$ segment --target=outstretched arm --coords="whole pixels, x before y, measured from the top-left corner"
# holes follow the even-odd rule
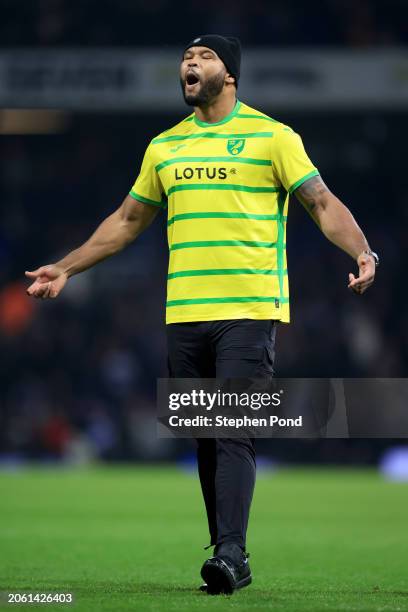
[[[61,260],[54,264],[43,266],[34,271],[25,273],[27,277],[35,281],[27,288],[27,294],[39,298],[56,298],[66,283],[68,278],[93,266],[104,259],[117,253],[134,240],[146,229],[157,215],[159,208],[140,202],[128,195],[118,209],[103,221],[92,235],[83,245],[71,252]]]
[[[350,272],[349,277],[348,287],[357,293],[361,294],[373,283],[375,275],[375,260],[371,255],[364,252],[371,250],[362,231],[349,210],[327,187],[319,175],[304,182],[294,192],[299,200],[327,238],[337,246],[349,254],[352,258],[356,260],[359,268],[359,274],[357,278]]]

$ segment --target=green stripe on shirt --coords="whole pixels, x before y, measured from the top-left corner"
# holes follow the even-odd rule
[[[280,217],[276,214],[263,214],[241,213],[215,212],[197,212],[193,213],[185,213],[177,214],[172,217],[168,220],[167,225],[169,226],[178,221],[185,220],[203,218],[235,218],[240,219],[277,221]],[[287,222],[287,215],[282,218]]]
[[[275,269],[252,269],[229,268],[225,269],[211,269],[185,270],[169,273],[167,277],[169,280],[181,277],[203,276],[222,275],[266,275],[277,276],[280,272]],[[287,275],[287,269],[283,272]]]
[[[268,186],[258,187],[244,185],[230,184],[217,184],[203,183],[201,184],[186,184],[171,186],[166,195],[169,196],[173,193],[180,191],[197,190],[215,190],[236,191],[254,193],[278,193],[281,188]]]
[[[281,304],[289,303],[289,297],[269,297],[249,296],[243,297],[229,297],[207,298],[183,299],[171,300],[167,301],[166,306],[169,307],[185,305],[221,303],[237,303],[260,302],[276,302]]]
[[[274,119],[267,116],[254,114],[241,113],[237,113],[235,117],[238,118],[253,119],[257,119],[269,121],[275,123],[279,123],[278,121]]]
[[[280,296],[284,295],[283,294],[284,281],[283,276],[283,267],[285,246],[284,243],[284,236],[285,228],[283,220],[284,220],[283,212],[287,194],[286,190],[282,188],[278,197],[278,213],[279,217],[278,224],[277,249],[277,260],[279,275],[279,284]]]
[[[215,132],[204,132],[200,133],[196,133],[187,135],[173,135],[171,136],[154,138],[151,142],[153,144],[157,144],[174,141],[191,139],[204,138],[229,139],[236,139],[259,138],[265,138],[272,137],[274,133],[272,132],[257,132],[247,133],[227,134],[223,134]]]
[[[291,194],[300,186],[307,180],[315,176],[319,176],[319,170],[315,169],[301,178],[292,185],[287,191]]]
[[[130,196],[135,199],[141,202],[156,206],[163,208],[166,208],[168,202],[164,201],[158,202],[145,197],[131,190],[129,193]]]
[[[170,251],[187,248],[219,247],[243,247],[266,248],[276,248],[277,244],[276,242],[243,241],[239,240],[221,240],[217,241],[191,241],[172,244],[170,248]]]

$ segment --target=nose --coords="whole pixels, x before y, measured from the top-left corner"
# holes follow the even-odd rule
[[[189,59],[187,66],[190,67],[197,66],[197,62],[193,59],[191,59],[190,61]]]

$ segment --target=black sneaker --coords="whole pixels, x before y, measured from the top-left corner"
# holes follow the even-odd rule
[[[203,585],[199,588],[211,595],[222,594],[232,594],[234,590],[242,588],[250,584],[252,580],[251,573],[248,561],[248,555],[242,551],[241,547],[234,543],[224,543],[215,547],[214,556],[208,559],[204,564],[201,570],[201,575],[207,587],[206,590]]]

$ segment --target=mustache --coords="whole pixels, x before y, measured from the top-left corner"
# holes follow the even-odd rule
[[[221,72],[210,77],[204,80],[200,80],[200,86],[195,94],[187,93],[186,86],[186,81],[180,76],[180,82],[183,96],[187,105],[192,106],[198,106],[210,103],[213,99],[219,95],[223,89],[225,72],[221,71]]]

